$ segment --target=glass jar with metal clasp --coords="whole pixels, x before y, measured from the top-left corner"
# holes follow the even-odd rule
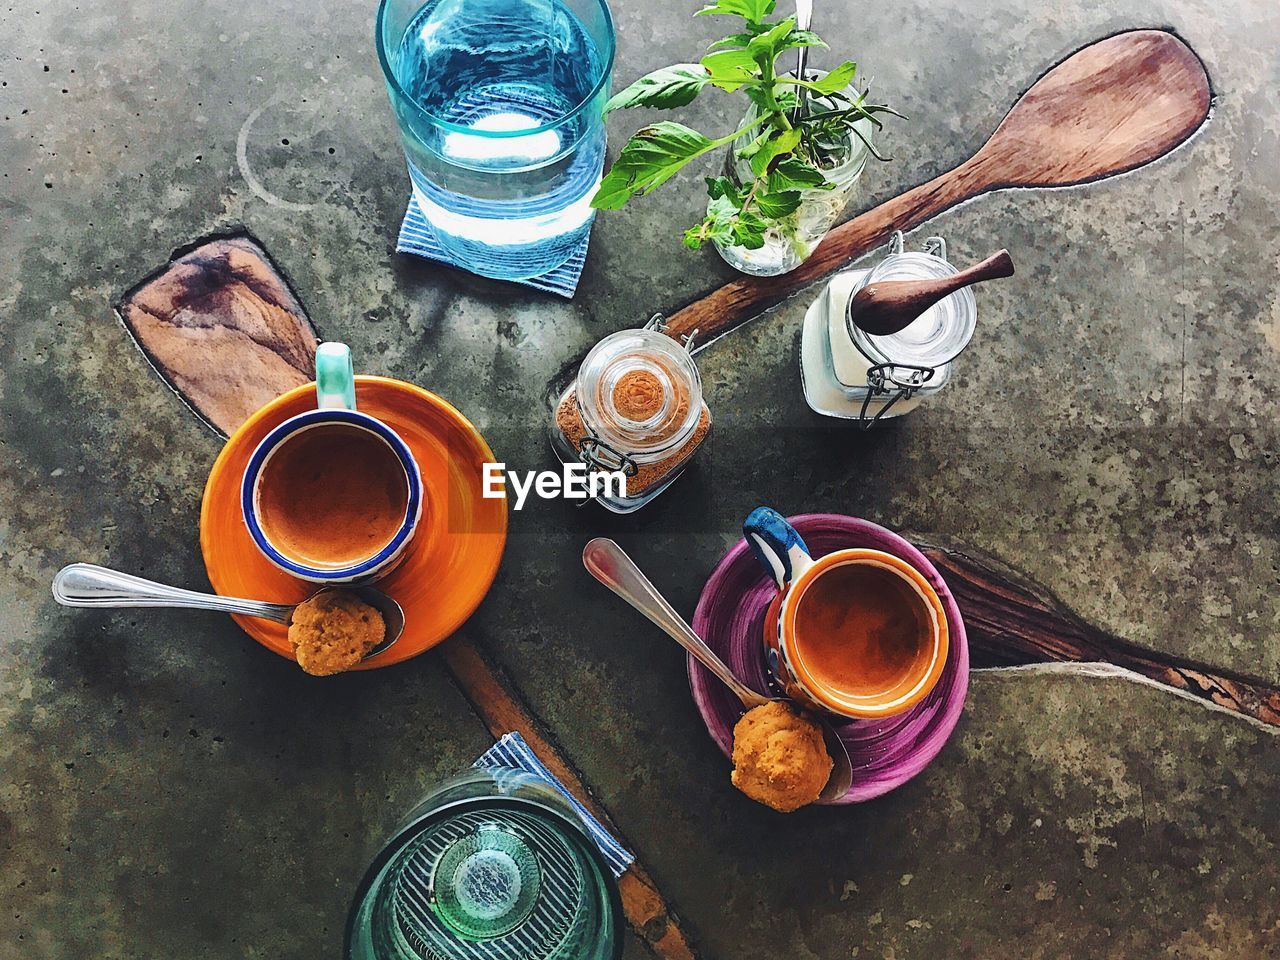
[[[563,463],[582,462],[593,472],[621,472],[627,480],[622,495],[598,494],[594,499],[613,512],[628,513],[641,508],[665,490],[682,472],[710,429],[710,414],[703,400],[701,378],[692,356],[693,335],[678,341],[667,334],[660,315],[641,328],[621,331],[605,337],[585,357],[572,384],[558,397],[551,433],[552,447]]]
[[[965,287],[947,296],[895,334],[881,336],[868,333],[853,323],[850,307],[857,292],[871,283],[889,280],[927,280],[947,277],[958,271],[947,261],[945,241],[940,237],[928,237],[921,251],[905,251],[903,234],[899,231],[892,236],[884,259],[870,269],[852,269],[836,276],[809,310],[802,339],[801,362],[806,399],[816,412],[859,422],[864,427],[909,412],[945,387],[952,375],[952,363],[968,345],[976,327],[976,302],[972,289]]]

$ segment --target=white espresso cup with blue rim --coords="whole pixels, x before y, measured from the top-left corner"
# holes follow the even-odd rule
[[[424,493],[418,464],[406,442],[384,422],[356,409],[355,380],[350,350],[344,343],[322,342],[316,353],[316,409],[293,416],[270,431],[253,452],[243,475],[241,494],[242,516],[254,544],[274,565],[300,579],[327,584],[367,583],[389,574],[404,557],[421,521]]]

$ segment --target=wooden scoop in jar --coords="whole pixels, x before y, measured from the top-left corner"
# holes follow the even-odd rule
[[[984,260],[951,276],[932,280],[885,280],[866,285],[855,294],[849,308],[851,322],[869,334],[886,337],[904,329],[931,307],[947,296],[967,286],[992,279],[1008,277],[1014,275],[1014,265],[1007,250],[1002,249]]]

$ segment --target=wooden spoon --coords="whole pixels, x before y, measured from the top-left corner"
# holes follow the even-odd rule
[[[1087,45],[1047,72],[1016,102],[986,144],[963,164],[849,221],[832,231],[808,260],[789,274],[769,278],[741,277],[669,316],[668,333],[679,338],[696,331],[703,346],[800,288],[836,270],[884,241],[895,229],[908,230],[959,203],[991,191],[1014,187],[1058,187],[1085,183],[1117,175],[1153,161],[1187,140],[1208,118],[1212,96],[1209,79],[1200,59],[1182,40],[1164,30],[1137,30],[1119,34]]]
[[[879,336],[887,336],[903,330],[932,306],[950,294],[967,286],[992,279],[1008,277],[1014,275],[1014,265],[1007,250],[1002,249],[981,262],[947,277],[930,280],[886,280],[866,285],[855,294],[849,306],[849,317],[852,323],[868,333]]]

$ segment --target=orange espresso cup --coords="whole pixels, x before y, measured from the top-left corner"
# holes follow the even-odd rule
[[[805,707],[852,719],[878,719],[902,713],[923,699],[936,685],[945,667],[949,646],[946,615],[936,591],[919,571],[896,556],[872,549],[844,549],[813,560],[801,536],[777,512],[763,506],[752,512],[743,527],[749,545],[780,587],[764,624],[765,658],[772,676],[788,697]]]

